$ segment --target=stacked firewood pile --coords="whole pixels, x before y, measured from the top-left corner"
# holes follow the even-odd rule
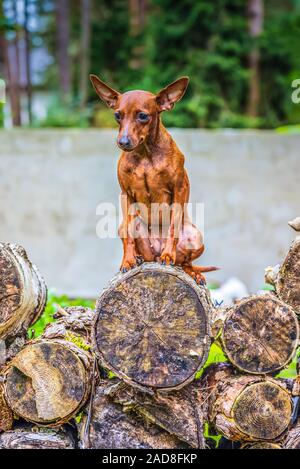
[[[276,377],[296,356],[300,336],[298,318],[300,311],[300,236],[296,236],[281,266],[266,270],[266,280],[274,285],[274,291],[241,299],[229,308],[215,307],[205,286],[199,286],[179,268],[146,263],[124,274],[118,274],[100,296],[94,311],[84,307],[58,308],[54,323],[48,324],[41,337],[28,340],[27,331],[42,314],[46,301],[46,287],[42,278],[21,247],[9,244],[0,244],[0,448],[170,448],[214,448],[216,442],[207,435],[222,434],[221,446],[252,449],[267,448],[273,449],[300,448],[300,420],[297,415],[300,387],[299,368],[294,378],[287,379]],[[221,347],[228,361],[205,366],[213,341]],[[300,231],[300,217],[290,224],[296,231]]]

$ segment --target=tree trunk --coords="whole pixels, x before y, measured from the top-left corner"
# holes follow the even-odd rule
[[[27,99],[27,103],[28,121],[31,126],[32,122],[32,93],[31,70],[31,49],[29,29],[29,0],[24,0],[24,23],[25,43],[26,65],[26,77]]]
[[[43,449],[75,449],[75,443],[70,433],[61,429],[60,430],[52,429],[46,429],[35,427],[29,428],[26,426],[7,432],[1,435],[0,436],[0,449],[32,449],[36,450]]]
[[[285,387],[285,382],[266,377],[247,375],[236,375],[233,369],[228,368],[224,370],[219,366],[208,369],[204,379],[208,402],[208,414],[209,420],[219,432],[232,441],[275,441],[282,438],[290,423],[292,412],[292,405],[291,396]]]
[[[271,294],[248,297],[242,300],[236,304],[226,312],[221,334],[221,340],[224,352],[228,357],[232,364],[242,371],[255,374],[260,374],[273,373],[285,367],[294,357],[299,341],[299,327],[297,318],[293,310],[286,304]]]
[[[163,430],[151,424],[145,424],[142,419],[129,412],[124,412],[121,405],[116,404],[109,399],[110,389],[115,385],[109,381],[102,381],[97,387],[92,406],[92,422],[88,429],[88,433],[89,447],[93,449],[174,449],[187,448],[188,446],[181,442],[175,437],[169,434]],[[86,448],[85,437],[86,427],[87,429],[88,408],[85,408],[84,415],[79,425],[80,446]]]
[[[80,56],[81,60],[80,75],[80,102],[82,110],[85,107],[87,99],[88,87],[88,79],[90,60],[89,61],[90,53],[90,48],[91,26],[90,20],[91,12],[91,0],[81,0],[81,51]]]
[[[120,382],[119,386],[112,389],[111,396],[114,401],[122,405],[124,410],[132,409],[136,413],[141,416],[147,421],[149,421],[165,430],[172,435],[176,436],[180,440],[185,442],[195,448],[205,448],[204,429],[204,420],[201,391],[201,383],[197,381],[180,390],[170,393],[156,392],[153,396],[147,393],[143,393],[136,389]]]
[[[146,263],[125,274],[119,274],[101,295],[96,306],[96,317],[93,329],[93,340],[102,364],[113,372],[120,378],[134,386],[149,390],[158,389],[172,390],[181,388],[193,380],[195,375],[205,363],[210,345],[210,335],[209,318],[212,308],[209,292],[205,287],[199,286],[179,268],[165,267],[155,263]]]
[[[16,69],[16,63],[14,68],[9,51],[9,47],[5,32],[5,29],[0,30],[0,48],[3,54],[4,66],[10,103],[11,108],[12,122],[14,126],[21,126],[21,114],[20,99],[18,81],[19,79],[15,69]],[[3,0],[0,3],[0,16],[6,17],[3,6]]]
[[[71,94],[71,62],[69,53],[70,37],[70,9],[69,0],[56,0],[57,33],[58,66],[59,76],[59,81],[60,91],[61,97],[64,102],[68,102]]]
[[[12,44],[13,46],[13,52],[12,56],[11,61],[13,56],[13,70],[11,78],[12,80],[11,86],[12,86],[14,90],[13,92],[15,96],[14,99],[14,108],[12,105],[13,117],[13,124],[16,126],[22,126],[21,117],[21,85],[20,78],[21,80],[20,63],[20,52],[19,48],[20,44],[20,32],[19,30],[18,19],[17,0],[13,0],[13,6],[15,29],[15,36]]]
[[[138,38],[141,34],[145,25],[146,14],[147,6],[147,0],[129,0],[130,27],[129,31],[129,35],[134,38]],[[144,45],[139,40],[139,44],[135,44],[132,51],[132,55],[129,64],[132,69],[137,70],[141,69],[144,61],[143,54],[144,56]]]
[[[44,310],[47,297],[47,293],[46,286],[36,267],[32,264],[28,258],[25,250],[20,246],[4,243],[0,243],[0,270],[1,274],[0,291],[0,339],[6,339],[11,337],[15,340],[17,336],[26,334],[28,327],[34,323],[40,316]]]
[[[29,342],[12,360],[6,367],[4,388],[6,401],[15,414],[31,422],[49,426],[56,426],[68,421],[79,412],[80,408],[84,405],[90,393],[91,367],[92,360],[89,352],[75,344],[70,336],[69,340],[52,339],[54,340],[41,339]]]
[[[263,0],[248,0],[249,31],[250,36],[253,42],[253,46],[249,56],[249,66],[250,76],[248,100],[248,107],[247,112],[250,117],[257,117],[260,103],[260,51],[256,41],[263,31],[264,9],[264,4]]]

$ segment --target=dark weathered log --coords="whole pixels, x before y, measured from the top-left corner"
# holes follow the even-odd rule
[[[60,429],[46,429],[35,427],[31,428],[21,428],[11,431],[9,431],[0,435],[0,449],[75,449],[75,443],[70,433],[67,432]]]
[[[57,311],[54,315],[56,321],[47,325],[43,333],[42,337],[48,339],[58,338],[63,339],[70,340],[74,343],[87,350],[91,348],[91,329],[94,316],[94,311],[89,308],[79,306],[75,307],[70,307],[62,308],[59,305]]]
[[[111,390],[111,396],[114,401],[123,405],[123,409],[127,410],[129,409],[140,415],[146,420],[164,429],[181,440],[184,441],[194,448],[205,448],[204,429],[204,420],[201,390],[201,383],[197,381],[180,390],[166,393],[157,391],[153,396],[142,392],[124,383]]]
[[[147,263],[124,274],[119,274],[101,295],[96,305],[96,317],[93,329],[93,339],[102,364],[131,385],[145,388],[178,389],[191,382],[206,360],[210,344],[210,331],[208,318],[212,309],[209,293],[205,287],[199,286],[179,268],[165,267],[155,263]]]
[[[147,424],[140,418],[131,412],[124,412],[121,405],[112,402],[109,396],[113,385],[109,382],[103,382],[97,387],[92,406],[92,420],[86,433],[87,417],[89,411],[88,407],[85,409],[83,417],[79,425],[80,447],[98,449],[106,448],[115,449],[164,449],[187,448],[188,446],[163,430],[149,423]]]
[[[298,235],[292,244],[279,270],[276,283],[276,291],[279,297],[293,308],[297,314],[300,314],[300,236]]]
[[[226,312],[221,335],[221,340],[224,351],[233,365],[245,372],[256,374],[272,373],[283,368],[292,360],[299,342],[299,327],[297,317],[292,308],[277,298],[272,294],[267,294],[245,298],[236,304]]]
[[[41,339],[31,342],[18,353],[7,366],[5,373],[5,381],[4,388],[6,401],[14,412],[26,420],[44,425],[55,426],[67,421],[78,412],[85,403],[88,397],[90,389],[91,365],[91,358],[88,352],[69,341],[56,339],[52,340]]]
[[[0,338],[4,339],[11,335],[15,336],[26,333],[29,326],[35,322],[43,312],[46,303],[47,293],[45,283],[35,266],[30,262],[24,249],[20,246],[10,244],[0,243],[0,270],[1,274],[0,291]]]
[[[300,314],[300,235],[298,234],[292,243],[290,248],[286,256],[281,265],[278,265],[274,267],[267,267],[265,271],[265,278],[266,282],[272,284],[275,288],[277,294],[281,299],[292,307],[297,314]],[[288,224],[297,232],[300,232],[300,217],[296,218]]]
[[[203,379],[208,398],[208,414],[209,420],[219,432],[229,439],[235,441],[256,441],[263,440],[272,442],[282,437],[289,425],[292,413],[292,406],[291,395],[285,387],[284,382],[267,377],[261,377],[250,375],[236,375],[233,369],[216,367],[209,370]]]
[[[290,429],[285,439],[284,440],[284,448],[287,449],[300,449],[300,420],[294,427]]]

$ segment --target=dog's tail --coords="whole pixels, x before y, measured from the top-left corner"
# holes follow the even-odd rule
[[[220,270],[220,268],[219,267],[211,266],[199,266],[199,270],[204,273],[206,272],[210,272]]]

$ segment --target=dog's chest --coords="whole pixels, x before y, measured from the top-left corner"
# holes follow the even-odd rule
[[[136,202],[152,203],[155,202],[167,201],[171,195],[170,187],[168,183],[169,179],[168,170],[166,165],[159,163],[155,164],[154,163],[142,160],[139,164],[128,166],[125,171],[124,177],[126,190]]]

